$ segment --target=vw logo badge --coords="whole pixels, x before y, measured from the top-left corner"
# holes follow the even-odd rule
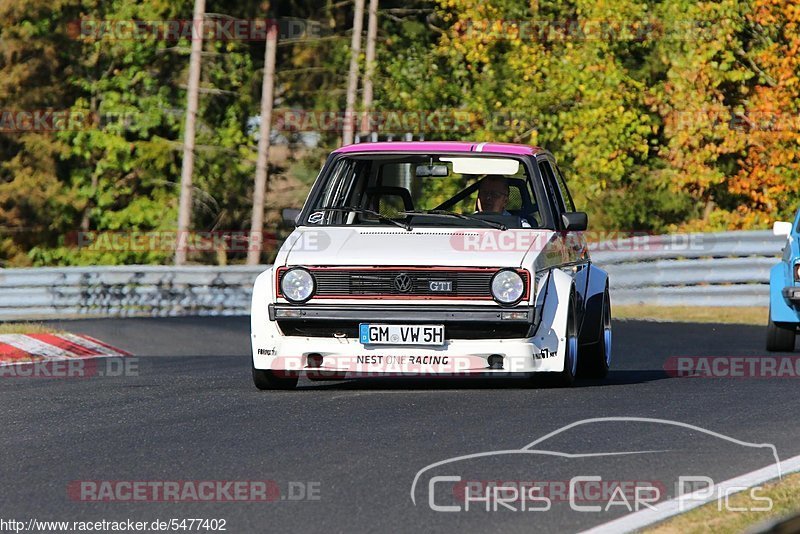
[[[402,273],[394,278],[394,287],[400,292],[406,293],[412,290],[413,282],[410,276],[404,273]]]

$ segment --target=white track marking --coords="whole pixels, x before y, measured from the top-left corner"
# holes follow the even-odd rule
[[[703,499],[690,499],[694,494],[687,495],[682,498],[676,498],[656,504],[656,510],[648,509],[641,510],[581,532],[580,534],[611,533],[628,532],[644,528],[718,499],[718,495],[724,495],[729,491],[731,495],[741,492],[790,473],[800,471],[800,454],[787,460],[781,461],[779,466],[771,465],[736,477],[715,485],[714,494]]]
[[[33,356],[40,356],[50,360],[62,360],[66,359],[77,358],[78,355],[55,346],[46,343],[22,334],[9,334],[0,336],[0,342],[10,345]]]
[[[76,353],[24,334],[10,334],[0,335],[0,343],[8,345],[22,351],[32,358],[38,357],[43,359],[39,361],[48,361],[78,359],[88,359],[104,357],[122,357],[130,355],[105,346],[84,337],[69,333],[53,335],[94,352],[93,354]],[[32,359],[22,361],[0,361],[0,367],[12,365],[21,365],[32,364]]]
[[[111,356],[124,356],[125,354],[109,348],[84,337],[79,336],[71,333],[65,333],[63,334],[59,334],[58,336],[85,348],[95,351],[98,355]]]

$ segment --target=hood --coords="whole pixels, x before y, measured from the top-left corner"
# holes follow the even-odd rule
[[[287,239],[276,259],[276,265],[385,265],[412,266],[416,265],[482,267],[520,267],[529,251],[535,257],[550,240],[554,233],[550,230],[512,229],[504,231],[491,229],[417,228],[409,232],[402,229],[367,227],[299,227]]]

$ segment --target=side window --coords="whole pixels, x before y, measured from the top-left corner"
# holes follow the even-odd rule
[[[363,181],[363,175],[366,168],[364,164],[341,160],[332,171],[315,205],[316,209],[327,207],[347,206],[352,199],[356,186]],[[341,212],[330,211],[323,214],[321,219],[317,220],[315,224],[344,224],[348,214]]]
[[[352,171],[352,166],[347,161],[340,161],[326,183],[319,202],[317,203],[316,207],[323,207],[336,206],[345,190],[348,173]],[[342,213],[328,212],[323,214],[322,218],[319,222],[323,221],[328,224],[340,223],[343,218]]]
[[[570,193],[567,187],[566,182],[562,173],[556,165],[557,183],[559,187],[561,194],[563,200],[566,206],[567,211],[574,212],[576,211],[574,203]]]
[[[544,160],[539,162],[539,168],[542,175],[551,200],[551,204],[556,213],[568,211],[566,208],[558,187],[553,169],[548,161]]]

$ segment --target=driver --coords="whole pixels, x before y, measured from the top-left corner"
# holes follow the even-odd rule
[[[493,213],[505,216],[515,216],[506,209],[509,198],[509,184],[507,178],[499,175],[487,175],[480,181],[476,209],[476,213]],[[520,226],[524,228],[530,228],[531,224],[523,217],[518,217]]]
[[[482,213],[498,213],[504,215],[512,215],[505,209],[508,202],[509,194],[509,186],[506,178],[498,175],[486,175],[480,182],[477,203],[477,212]]]

